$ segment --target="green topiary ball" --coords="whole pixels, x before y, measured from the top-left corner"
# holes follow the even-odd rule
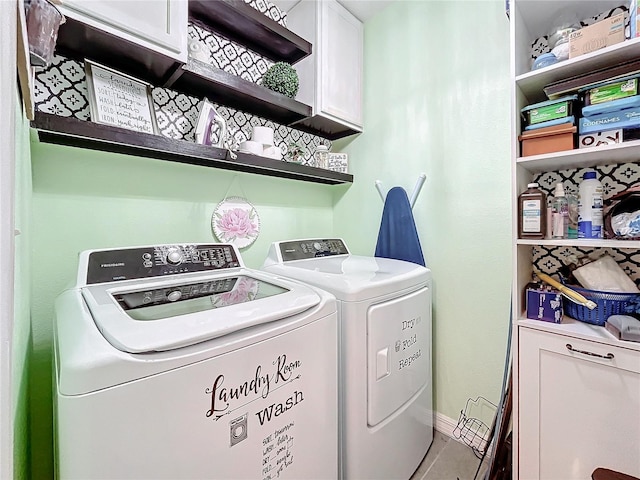
[[[296,71],[290,64],[283,62],[278,62],[273,65],[265,74],[262,80],[262,85],[271,90],[285,95],[291,98],[294,98],[298,91],[299,85],[299,79]]]

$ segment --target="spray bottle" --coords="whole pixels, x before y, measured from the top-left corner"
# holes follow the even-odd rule
[[[564,188],[562,183],[557,183],[555,189],[552,207],[552,238],[557,239],[564,239],[568,238],[569,210],[568,199],[566,198]]]

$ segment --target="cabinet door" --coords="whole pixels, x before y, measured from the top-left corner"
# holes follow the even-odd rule
[[[66,15],[117,36],[185,62],[187,57],[187,29],[188,7],[187,0],[145,0],[145,2],[125,0],[94,1],[88,0],[62,0],[62,12]]]
[[[520,480],[552,480],[589,479],[595,467],[604,467],[640,477],[640,369],[640,352],[636,351],[520,327],[519,340],[519,439],[518,452]],[[592,352],[601,357],[574,351]],[[612,353],[614,358],[603,358]]]
[[[320,112],[346,121],[358,126],[362,126],[362,81],[363,59],[363,24],[341,5],[335,1],[322,1],[321,5],[320,26],[320,47],[319,51],[321,76],[319,83],[317,105]]]

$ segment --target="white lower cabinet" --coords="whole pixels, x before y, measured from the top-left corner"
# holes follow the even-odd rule
[[[59,8],[64,15],[116,36],[150,49],[185,63],[187,59],[187,36],[188,0],[150,0],[140,1],[118,0],[101,1],[91,0],[61,0]]]
[[[592,471],[599,467],[607,468],[640,477],[640,351],[520,326],[518,338],[519,416],[518,475],[513,477],[522,480],[553,480],[590,479]]]

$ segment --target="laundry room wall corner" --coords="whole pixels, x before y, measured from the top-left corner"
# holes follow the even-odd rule
[[[29,370],[31,346],[30,303],[30,219],[31,197],[31,165],[29,147],[29,127],[23,112],[23,104],[16,78],[16,63],[17,59],[16,30],[18,11],[17,2],[3,2],[0,6],[2,27],[0,31],[2,58],[2,71],[0,75],[3,96],[0,102],[0,116],[2,120],[2,148],[0,174],[0,209],[2,213],[2,238],[0,242],[2,249],[2,307],[1,324],[2,379],[0,387],[0,402],[2,409],[0,424],[2,431],[0,442],[0,477],[21,480],[29,480]]]
[[[28,122],[24,116],[22,109],[18,108],[16,115],[16,185],[15,226],[18,233],[15,238],[15,252],[16,268],[14,284],[15,288],[14,315],[14,343],[13,348],[14,394],[16,410],[14,414],[14,480],[30,479],[30,461],[29,457],[30,443],[29,439],[31,354],[32,350],[31,325],[31,237],[32,179]]]
[[[349,165],[357,181],[347,191],[335,196],[334,232],[346,240],[354,254],[373,255],[383,208],[374,184],[381,179],[385,191],[400,185],[410,194],[420,173],[424,172],[427,177],[413,211],[426,263],[433,273],[434,403],[437,412],[456,421],[468,398],[482,395],[497,402],[500,392],[509,317],[511,258],[509,63],[509,25],[502,0],[476,2],[394,2],[365,24],[364,69],[364,132],[349,142],[335,144],[349,154]],[[481,272],[491,271],[491,283],[481,279]]]

